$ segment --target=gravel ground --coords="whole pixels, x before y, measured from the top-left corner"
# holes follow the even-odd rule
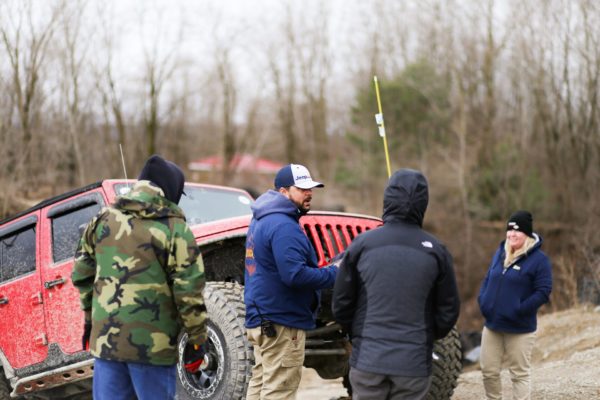
[[[297,400],[336,400],[347,396],[347,391],[343,386],[341,378],[333,380],[325,380],[320,378],[314,369],[310,369],[304,368],[301,383],[297,395]]]
[[[600,400],[600,308],[582,307],[575,309],[544,315],[539,318],[538,334],[533,355],[532,386],[532,400]],[[299,400],[336,400],[347,395],[340,379],[334,380],[322,380],[313,369],[304,369],[303,376],[297,398]],[[480,400],[485,399],[480,370],[474,365],[465,369],[461,375],[452,400]],[[507,370],[502,372],[504,399],[511,399],[511,385]]]
[[[600,309],[582,308],[551,314],[547,314],[539,318],[538,333],[533,355],[532,380],[532,400],[585,400],[600,399]],[[475,365],[476,370],[462,373],[452,400],[484,400],[484,394],[481,373]],[[505,369],[502,374],[503,384],[503,398],[511,399],[511,383],[508,373]]]
[[[532,374],[532,400],[583,400],[600,399],[600,348],[575,353],[568,360],[551,362],[535,365]],[[461,400],[480,400],[485,398],[480,371],[478,370],[461,374],[458,386],[452,399]],[[503,391],[503,396],[506,400],[511,398],[511,382],[507,371],[503,371],[502,375]]]

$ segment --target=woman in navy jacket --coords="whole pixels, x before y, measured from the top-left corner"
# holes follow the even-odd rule
[[[481,312],[485,319],[485,325],[483,330],[480,361],[487,400],[502,399],[502,392],[500,375],[503,358],[506,357],[511,379],[514,399],[530,399],[530,373],[531,355],[537,327],[537,311],[543,304],[548,302],[552,287],[552,273],[549,259],[541,250],[542,238],[533,231],[532,215],[527,211],[517,211],[510,218],[507,224],[506,240],[501,243],[493,258],[481,288],[478,300]]]

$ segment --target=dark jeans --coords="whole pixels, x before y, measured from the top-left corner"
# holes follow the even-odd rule
[[[431,377],[406,377],[376,374],[358,370],[352,367],[350,371],[350,380],[352,387],[352,400],[420,400],[426,397],[430,385]]]
[[[176,366],[156,366],[147,364],[118,362],[95,358],[94,363],[93,386],[93,400],[153,400],[157,399],[166,400],[171,400],[175,398],[176,384]]]

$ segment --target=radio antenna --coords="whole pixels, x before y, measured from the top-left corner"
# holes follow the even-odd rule
[[[121,143],[119,143],[120,154],[125,178],[127,180],[127,184],[130,189],[131,189],[131,186],[128,180],[126,168],[124,158],[122,147]]]
[[[388,174],[388,178],[391,177],[390,161],[387,142],[384,121],[382,108],[380,95],[378,81],[377,76],[374,76],[374,82],[379,113],[375,115],[376,122],[378,126],[379,133],[383,140],[386,162],[387,170]]]

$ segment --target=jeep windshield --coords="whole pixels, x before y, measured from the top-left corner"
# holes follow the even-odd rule
[[[253,200],[245,191],[224,189],[216,187],[186,184],[184,188],[185,195],[182,196],[179,205],[184,211],[188,224],[193,225],[229,218],[247,215],[251,215],[252,212],[250,206]],[[128,193],[130,188],[126,183],[117,183],[114,187],[116,195],[122,195]]]

